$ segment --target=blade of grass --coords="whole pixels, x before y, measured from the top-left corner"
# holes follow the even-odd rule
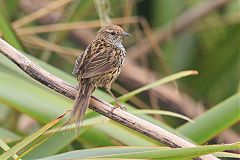
[[[237,93],[219,104],[215,106],[202,115],[198,117],[193,121],[196,123],[186,123],[177,129],[179,132],[185,135],[191,139],[195,142],[199,144],[202,144],[206,142],[220,133],[227,128],[228,128],[240,120],[240,114],[239,110],[240,106],[239,100],[240,98],[240,93]]]
[[[66,15],[65,13],[64,17],[62,21],[64,21],[66,23],[71,22],[78,21],[83,18],[84,18],[84,15],[87,14],[89,9],[93,6],[93,2],[92,1],[88,1],[76,0],[78,1],[73,1],[71,5],[67,8]],[[61,43],[64,39],[69,33],[69,31],[62,31],[58,33],[57,32],[55,36],[51,35],[54,37],[55,37],[52,42],[57,43],[57,44]],[[65,25],[68,26],[68,24]]]
[[[60,151],[69,144],[75,140],[73,139],[75,139],[80,136],[87,131],[89,127],[94,126],[100,123],[104,120],[104,117],[96,117],[85,120],[84,120],[83,124],[80,129],[79,133],[76,134],[74,129],[75,127],[75,125],[66,126],[66,127],[55,128],[50,130],[45,133],[44,132],[44,137],[47,137],[47,139],[43,142],[37,146],[26,151],[26,156],[24,152],[24,154],[19,155],[20,157],[25,156],[22,158],[27,159],[35,159],[43,157],[52,155],[57,153]],[[54,135],[51,134],[55,133],[54,134]]]
[[[15,133],[8,130],[4,128],[0,127],[0,137],[2,140],[3,138],[5,142],[8,143],[15,141],[18,141],[20,138],[20,136]]]
[[[200,146],[194,147],[182,148],[170,149],[172,148],[166,149],[162,149],[158,151],[154,151],[140,152],[136,154],[131,155],[131,153],[129,154],[122,155],[104,156],[107,157],[126,158],[161,158],[161,160],[173,160],[186,159],[195,158],[203,155],[210,154],[216,152],[227,150],[238,150],[240,146],[240,143],[236,143],[232,144],[214,145]]]
[[[83,52],[80,50],[68,47],[64,47],[56,44],[43,39],[38,36],[26,36],[22,38],[22,41],[31,45],[41,48],[47,49],[53,51],[58,52],[58,54],[60,54],[73,57],[77,57],[78,56],[80,52]]]
[[[126,153],[137,152],[146,151],[159,150],[162,148],[156,147],[124,147],[126,146],[121,147],[117,146],[119,147],[105,147],[89,149],[80,150],[68,152],[62,154],[56,155],[49,157],[38,159],[41,160],[52,160],[69,159],[79,158],[83,159],[88,158],[92,158],[96,157],[100,158],[103,156],[108,155]],[[103,157],[106,158],[108,157]]]
[[[32,117],[41,123],[48,123],[50,119],[52,119],[65,112],[72,104],[70,100],[62,96],[58,95],[50,90],[33,84],[27,81],[14,76],[13,74],[4,73],[0,73],[0,102],[14,108],[15,109]],[[52,106],[57,106],[55,107],[50,107]]]
[[[11,17],[15,16],[16,12],[17,14],[19,10],[18,9],[20,1],[21,0],[12,0],[10,1],[5,1],[5,5],[7,9],[9,14]],[[3,3],[2,1],[1,3]]]
[[[59,122],[66,114],[67,112],[57,118],[53,120],[47,124],[43,126],[43,127],[36,132],[32,134],[31,135],[20,142],[18,143],[6,152],[0,156],[0,159],[7,159],[14,155],[15,154],[19,151],[21,150],[44,133],[49,129]]]
[[[98,126],[93,127],[96,128],[113,138],[126,145],[143,146],[155,146],[159,145],[159,143],[155,141],[154,141],[148,137],[145,136],[136,132],[115,122],[110,120],[105,123]]]
[[[236,158],[240,159],[240,154],[225,152],[219,152],[212,154],[216,156],[218,157],[225,158]]]
[[[82,144],[87,144],[87,147],[92,148],[99,147],[110,146],[114,146],[118,145],[115,140],[114,142],[113,140],[114,139],[110,138],[111,137],[100,130],[93,127],[90,128],[88,128],[88,130],[82,134],[80,138],[77,140]],[[103,124],[98,124],[101,125]]]
[[[57,0],[52,2],[46,6],[26,16],[20,19],[19,19],[12,23],[13,27],[15,28],[19,28],[27,24],[44,16],[61,7],[68,4],[69,3],[73,1],[74,0]]]
[[[240,145],[239,143],[234,143],[234,144],[212,145],[194,147],[184,148],[175,148],[175,149],[164,147],[108,147],[89,149],[81,150],[70,152],[65,153],[53,156],[40,159],[41,160],[53,160],[63,159],[68,158],[66,159],[87,158],[144,158],[151,159],[156,158],[154,159],[169,160],[184,160],[194,158],[199,156],[208,154],[220,151],[229,150],[235,150],[239,149]]]
[[[103,160],[119,160],[119,158],[89,158],[85,159],[84,157],[84,160],[100,160],[98,159]],[[147,159],[143,159],[135,158],[137,159],[129,158],[121,158],[121,160],[145,160]]]
[[[130,113],[138,115],[139,114],[157,114],[170,116],[180,118],[192,123],[193,123],[195,122],[191,119],[183,115],[176,113],[168,111],[157,110],[149,109],[140,109],[136,110],[130,111]]]
[[[0,146],[4,151],[8,151],[10,148],[0,137]],[[19,157],[15,154],[14,154],[11,156],[15,159],[16,159]]]
[[[161,79],[150,84],[144,86],[135,90],[124,95],[119,97],[119,101],[124,102],[138,94],[142,92],[156,87],[163,84],[176,80],[183,77],[191,75],[195,75],[199,73],[198,72],[193,70],[189,70],[191,71],[184,71],[176,73]]]
[[[81,6],[82,2],[81,0],[77,0],[75,1],[74,1],[68,6],[64,8],[64,12],[61,14],[63,15],[59,21],[59,23],[65,21],[69,21],[75,13],[76,9],[80,6]],[[63,32],[58,33],[60,32],[54,32],[49,34],[47,39],[49,43],[50,42],[54,44],[61,44],[61,40],[65,39],[63,38],[68,34],[64,34]],[[40,59],[44,61],[48,61],[50,59],[52,50],[47,49],[49,48],[44,48],[44,49],[40,58]]]
[[[14,31],[13,31],[11,26],[6,15],[4,14],[6,14],[3,9],[3,4],[1,4],[0,7],[0,31],[3,35],[3,38],[10,44],[17,49],[24,51],[22,50],[24,50],[21,44],[15,34]]]

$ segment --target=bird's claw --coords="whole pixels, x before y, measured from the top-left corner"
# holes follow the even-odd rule
[[[127,108],[124,106],[120,104],[115,104],[117,105],[113,107],[111,111],[112,114],[113,112],[116,108],[119,108],[124,111],[127,111]]]

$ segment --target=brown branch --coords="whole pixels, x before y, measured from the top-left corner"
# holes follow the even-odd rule
[[[130,128],[164,144],[173,148],[184,147],[194,147],[197,146],[167,131],[149,122],[139,118],[124,111],[120,109],[115,109],[112,113],[112,108],[113,106],[93,96],[92,97],[90,103],[90,108],[95,111],[105,116],[126,126]],[[51,74],[30,60],[10,45],[0,38],[0,50],[2,53],[4,55],[17,65],[26,73],[31,77],[36,80],[50,88],[67,97],[74,99],[77,93],[77,89],[72,86],[66,82]],[[219,159],[211,155],[207,155],[197,158],[200,159],[207,159],[212,160]]]
[[[202,18],[206,16],[211,12],[225,5],[230,2],[232,1],[230,0],[218,0],[214,1],[204,0],[206,1],[202,1],[197,5],[188,10],[178,17],[175,19],[177,20],[167,27],[163,29],[162,28],[157,31],[156,31],[155,35],[158,42],[158,44],[160,44],[164,42],[174,35],[178,34],[185,31],[190,27],[197,21]],[[146,54],[147,53],[151,50],[151,46],[150,46],[145,43],[147,39],[143,39],[135,46],[131,47],[128,51],[129,59],[136,59],[142,55]]]

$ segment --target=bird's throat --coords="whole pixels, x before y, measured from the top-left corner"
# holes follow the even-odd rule
[[[125,50],[125,49],[123,45],[121,44],[123,43],[117,42],[119,43],[115,43],[114,45],[122,50],[126,51]]]

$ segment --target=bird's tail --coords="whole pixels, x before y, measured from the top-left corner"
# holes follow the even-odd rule
[[[68,124],[70,124],[75,123],[77,128],[75,129],[78,131],[81,125],[86,111],[89,105],[91,96],[93,92],[95,89],[94,85],[90,83],[82,83],[81,82],[80,87],[77,97],[75,98],[75,102],[72,110],[70,114],[70,117],[67,123]]]

